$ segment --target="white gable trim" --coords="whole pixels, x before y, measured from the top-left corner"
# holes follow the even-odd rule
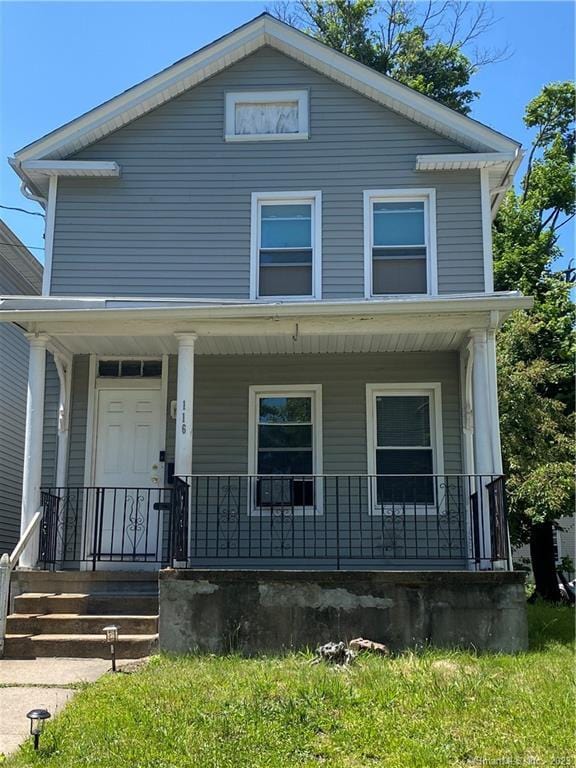
[[[19,170],[23,161],[63,158],[100,139],[264,46],[269,45],[333,79],[454,140],[481,151],[514,152],[520,145],[507,137],[355,61],[267,14],[263,14],[231,33],[31,144],[18,151],[12,164]]]
[[[49,296],[50,294],[52,271],[52,260],[54,239],[58,176],[51,176],[49,182],[48,198],[47,202],[45,224],[45,258],[42,287],[42,296]]]
[[[497,166],[505,166],[516,159],[517,152],[489,152],[485,153],[465,153],[443,154],[416,155],[416,169],[417,171],[482,169]]]
[[[61,160],[57,161],[35,160],[21,162],[21,169],[29,175],[51,176],[86,176],[109,177],[116,177],[120,176],[120,166],[115,161],[77,161]]]

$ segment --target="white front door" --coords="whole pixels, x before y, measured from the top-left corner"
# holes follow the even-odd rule
[[[94,485],[98,490],[93,491],[92,556],[95,550],[101,563],[151,561],[160,560],[159,524],[161,517],[157,505],[161,500],[160,450],[160,428],[162,408],[162,393],[160,389],[120,389],[104,388],[98,390],[96,446]]]

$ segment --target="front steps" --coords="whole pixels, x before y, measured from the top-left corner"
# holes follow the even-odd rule
[[[101,630],[112,623],[118,627],[119,639],[115,650],[118,659],[135,659],[150,655],[156,650],[158,641],[158,596],[157,573],[142,572],[57,572],[17,571],[14,575],[13,589],[14,593],[12,613],[8,616],[4,658],[25,659],[44,657],[110,658],[110,649]]]

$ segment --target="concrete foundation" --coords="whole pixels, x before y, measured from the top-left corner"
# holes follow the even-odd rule
[[[239,652],[246,655],[315,647],[330,640],[349,640],[360,636],[386,644],[393,650],[430,645],[447,648],[462,647],[487,651],[516,652],[527,648],[527,625],[523,574],[506,572],[357,572],[185,570],[168,569],[160,572],[160,610],[159,641],[161,650],[180,653],[199,651],[216,653]]]

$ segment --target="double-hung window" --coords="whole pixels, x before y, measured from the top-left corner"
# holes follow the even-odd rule
[[[321,262],[321,192],[301,193],[254,193],[252,197],[252,245],[251,298],[266,298],[270,297],[291,299],[320,298]]]
[[[421,385],[367,385],[368,466],[370,475],[377,476],[373,486],[373,506],[376,512],[386,506],[431,512],[435,511],[437,483],[434,476],[443,473],[442,429],[441,424],[441,393],[439,384]]]
[[[436,289],[435,198],[434,190],[398,190],[392,191],[374,190],[365,192],[364,208],[365,214],[365,251],[366,293],[368,297],[373,296],[412,294],[435,294]]]
[[[321,388],[318,384],[304,387],[270,387],[266,388],[250,387],[250,441],[249,473],[255,476],[253,505],[256,510],[284,509],[299,512],[313,510],[317,502],[314,475],[321,471]]]

